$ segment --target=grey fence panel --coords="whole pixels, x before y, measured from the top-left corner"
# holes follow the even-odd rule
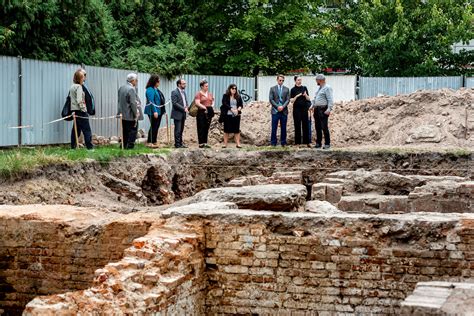
[[[373,97],[380,95],[390,95],[392,96],[411,93],[420,90],[425,90],[446,88],[457,89],[462,88],[462,76],[455,76],[451,77],[360,77],[359,86],[359,98],[361,99]]]
[[[469,88],[474,88],[474,77],[467,77],[466,80],[466,87]]]
[[[71,122],[60,121],[55,123],[46,124],[61,117],[61,110],[69,91],[72,81],[74,73],[81,65],[68,64],[24,59],[22,67],[22,125],[33,125],[32,128],[24,129],[22,135],[22,143],[30,145],[55,144],[70,142],[70,133],[72,126]]]
[[[18,126],[19,122],[18,120],[19,111],[18,107],[19,103],[19,61],[17,58],[11,57],[0,56],[0,68],[2,73],[0,77],[0,146],[7,146],[18,145],[19,143],[18,129],[8,128]]]
[[[327,84],[332,87],[334,94],[334,102],[347,101],[355,100],[355,94],[356,76],[328,75],[326,79]],[[257,80],[258,82],[258,93],[257,97],[259,101],[263,101],[268,102],[270,89],[277,84],[276,79],[276,74],[271,76],[259,76]],[[315,76],[302,76],[302,84],[307,87],[310,97],[314,98],[317,88]],[[284,85],[290,89],[294,87],[294,81],[293,76],[287,74]]]
[[[133,71],[127,70],[90,66],[85,66],[87,73],[87,84],[94,96],[96,107],[96,115],[91,118],[91,126],[93,134],[109,137],[115,135],[119,136],[120,130],[119,120],[115,119],[111,119],[97,120],[97,118],[105,118],[117,114],[118,98],[118,90],[122,85],[126,84],[126,75]],[[138,84],[137,88],[138,94],[144,108],[146,104],[145,87],[151,74],[145,73],[138,73]],[[168,101],[171,90],[169,89],[171,82],[165,78],[161,78],[160,83],[160,88],[165,96],[166,101]],[[150,125],[148,117],[144,117],[143,121],[139,121],[139,128],[144,129],[147,133]],[[164,116],[160,126],[162,128],[166,126],[166,117]],[[166,106],[168,114],[170,111],[170,103]]]
[[[98,135],[107,137],[114,136],[119,136],[120,130],[120,123],[118,119],[112,119],[96,120],[93,118],[103,118],[116,115],[118,111],[118,90],[121,85],[126,84],[126,75],[131,71],[91,66],[85,66],[87,73],[87,81],[86,83],[94,96],[96,108],[96,115],[90,120],[91,124],[92,133]]]
[[[225,92],[230,84],[233,83],[237,85],[239,92],[241,92],[245,103],[246,102],[255,101],[255,79],[246,77],[222,76],[215,76],[193,75],[184,75],[183,77],[187,82],[187,93],[189,100],[193,99],[195,95],[200,89],[199,84],[200,80],[207,79],[209,86],[209,90],[215,97],[215,107],[219,108],[221,104],[222,96]]]

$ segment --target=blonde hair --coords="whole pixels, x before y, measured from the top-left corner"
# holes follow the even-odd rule
[[[76,84],[81,84],[81,81],[84,77],[83,69],[78,69],[74,74],[73,78],[73,82]]]

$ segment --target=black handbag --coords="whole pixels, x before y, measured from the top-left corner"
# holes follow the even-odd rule
[[[83,89],[85,96],[85,100],[87,113],[90,115],[95,115],[96,113],[94,101],[93,97],[89,90],[85,87],[83,85]]]
[[[226,114],[222,111],[220,111],[220,113],[218,121],[220,123],[224,123],[225,117]]]
[[[70,115],[72,114],[71,107],[71,100],[70,95],[68,95],[64,104],[63,109],[62,107],[61,117],[64,118],[65,121],[72,121],[73,119],[74,118]]]

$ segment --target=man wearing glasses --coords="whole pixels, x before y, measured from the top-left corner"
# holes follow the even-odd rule
[[[287,145],[286,136],[286,132],[288,112],[289,96],[289,88],[283,85],[284,79],[285,79],[283,75],[277,75],[277,85],[272,87],[269,94],[269,99],[272,107],[271,111],[272,117],[271,145],[276,147],[277,141],[277,131],[278,125],[280,122],[281,130],[280,140],[283,147]]]

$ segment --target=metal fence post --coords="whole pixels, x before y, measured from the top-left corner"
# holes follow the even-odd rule
[[[258,87],[258,76],[255,76],[254,79],[255,80],[254,83],[254,101],[257,101],[259,97],[258,92],[259,94]]]
[[[22,127],[22,56],[18,56],[18,88],[19,92],[18,101],[18,126],[20,126],[20,128],[18,128],[18,146],[21,147],[22,145],[22,130],[21,125]]]
[[[355,81],[354,94],[355,100],[359,100],[360,98],[360,77],[357,73],[356,75]]]

